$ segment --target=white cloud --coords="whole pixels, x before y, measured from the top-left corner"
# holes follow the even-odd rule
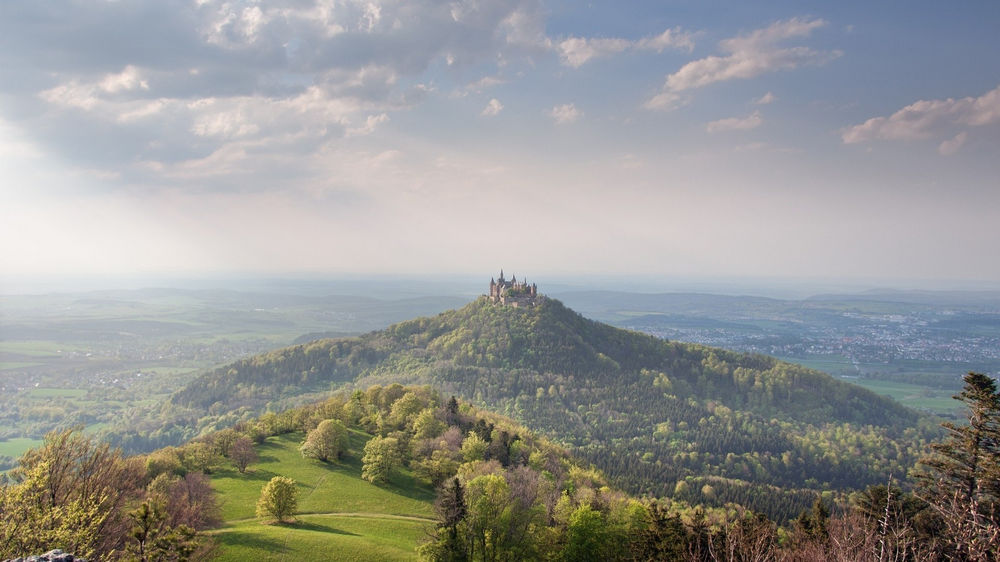
[[[467,92],[471,92],[480,93],[485,90],[504,83],[505,81],[499,77],[491,76],[486,76],[465,86],[464,90]]]
[[[561,60],[565,65],[577,68],[593,58],[619,53],[630,47],[631,43],[624,39],[603,39],[569,38],[559,43],[558,47]]]
[[[568,104],[557,105],[549,112],[549,116],[553,118],[556,124],[569,124],[578,120],[583,114],[583,112],[577,109],[573,103]]]
[[[671,94],[702,87],[718,82],[736,79],[746,79],[781,70],[791,70],[801,66],[823,64],[840,55],[838,51],[826,52],[813,50],[807,47],[780,47],[780,43],[789,39],[807,36],[814,30],[827,24],[823,19],[793,19],[780,21],[746,35],[720,41],[720,50],[727,54],[723,56],[710,56],[689,62],[667,77],[660,93],[645,104],[647,108],[668,109],[673,106],[656,100],[671,99]]]
[[[122,91],[128,91],[137,89],[148,90],[149,86],[147,81],[141,78],[139,70],[134,65],[129,65],[120,73],[107,75],[102,81],[100,85],[105,92],[112,93],[116,93]]]
[[[690,101],[689,97],[670,91],[663,91],[646,101],[642,106],[648,109],[667,111],[675,109],[686,104]]]
[[[949,156],[955,154],[964,144],[967,138],[967,133],[963,131],[952,138],[942,142],[939,146],[938,150],[942,155]]]
[[[634,44],[636,48],[647,50],[653,50],[660,52],[667,48],[672,48],[685,49],[692,52],[694,48],[693,33],[683,31],[679,26],[672,29],[668,29],[659,35],[641,39]]]
[[[738,130],[748,130],[753,129],[762,124],[763,120],[758,110],[746,117],[739,117],[727,118],[709,122],[706,127],[707,132],[711,133]]]
[[[950,135],[949,129],[953,131],[955,127],[968,126],[974,127],[1000,123],[1000,86],[978,97],[969,97],[958,99],[949,98],[942,100],[919,100],[899,110],[887,117],[876,117],[842,131],[841,136],[844,143],[849,144],[879,140],[898,140],[909,141]],[[943,154],[954,154],[967,140],[963,131],[956,136],[940,144],[939,151]]]
[[[498,99],[494,98],[489,101],[486,107],[482,111],[480,115],[490,117],[498,115],[504,107]]]
[[[667,48],[685,49],[689,51],[694,49],[693,34],[684,31],[678,27],[666,30],[657,36],[643,38],[636,41],[618,38],[592,38],[570,37],[560,42],[556,46],[563,64],[574,68],[578,68],[592,59],[614,55],[631,49],[661,52]]]
[[[389,121],[389,116],[385,113],[381,113],[380,114],[366,116],[365,124],[360,127],[352,128],[348,128],[345,132],[345,136],[352,136],[367,135],[373,133],[378,125]]]
[[[774,102],[777,98],[772,92],[768,91],[768,92],[759,98],[754,100],[754,104],[759,105],[767,105]]]

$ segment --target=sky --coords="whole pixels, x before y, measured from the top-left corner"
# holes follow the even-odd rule
[[[851,279],[1000,283],[1000,2],[784,2],[463,0],[82,1],[8,0],[0,3],[0,254],[3,277],[151,275],[277,275],[492,274],[501,268],[532,277],[633,275],[655,277]]]

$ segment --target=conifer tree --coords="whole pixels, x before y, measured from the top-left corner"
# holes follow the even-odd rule
[[[959,425],[948,422],[942,424],[947,433],[943,442],[931,444],[933,453],[920,461],[924,468],[917,475],[921,495],[943,518],[956,558],[971,560],[996,560],[1000,547],[1000,397],[994,380],[983,374],[971,372],[964,377],[964,389],[955,398],[965,403],[968,408],[968,425]]]
[[[441,542],[442,559],[456,561],[466,559],[466,553],[458,537],[458,526],[466,518],[467,508],[464,498],[464,490],[459,479],[455,477],[442,489],[436,507],[439,519],[439,527],[446,533]]]

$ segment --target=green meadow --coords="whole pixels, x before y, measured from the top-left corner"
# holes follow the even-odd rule
[[[250,466],[244,475],[232,469],[216,471],[212,476],[213,487],[217,490],[222,509],[224,527],[210,532],[219,544],[219,560],[411,560],[416,558],[415,545],[432,527],[434,491],[405,469],[396,469],[386,485],[375,485],[361,479],[361,451],[369,435],[352,430],[350,454],[338,463],[325,463],[301,457],[298,448],[305,435],[296,433],[272,437],[256,448],[261,461]],[[297,481],[299,500],[295,524],[262,523],[254,517],[256,502],[264,485],[277,474]]]
[[[956,412],[961,410],[961,404],[951,397],[958,392],[934,389],[930,389],[915,385],[903,383],[870,379],[858,379],[851,382],[877,393],[888,396],[909,407],[941,414]]]
[[[0,441],[0,456],[7,456],[15,458],[20,457],[23,453],[29,449],[37,447],[41,445],[42,441],[38,439],[22,438],[12,438],[6,440]]]

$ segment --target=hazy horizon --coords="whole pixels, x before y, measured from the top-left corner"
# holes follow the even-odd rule
[[[306,294],[317,296],[342,295],[367,295],[376,298],[404,298],[424,296],[475,295],[485,293],[488,279],[499,274],[498,270],[479,275],[468,273],[421,275],[403,272],[392,274],[318,275],[306,276],[266,274],[164,276],[160,275],[85,277],[63,276],[31,278],[5,275],[0,283],[0,295],[10,296],[145,290],[230,290],[249,293]],[[584,291],[618,291],[632,293],[691,293],[774,298],[794,300],[825,294],[858,294],[902,291],[957,292],[1000,292],[1000,283],[954,280],[930,280],[815,278],[754,278],[722,277],[710,278],[603,275],[526,274],[508,270],[507,276],[514,275],[539,284],[540,292],[554,294]]]
[[[177,279],[228,277],[344,278],[366,276],[490,275],[501,264],[529,277],[642,279],[653,285],[681,280],[738,280],[916,288],[1000,286],[1000,158],[999,2],[875,4],[864,2],[589,2],[584,5],[566,0],[269,2],[202,0],[43,3],[17,0],[0,5],[0,284],[8,287],[33,279]]]

